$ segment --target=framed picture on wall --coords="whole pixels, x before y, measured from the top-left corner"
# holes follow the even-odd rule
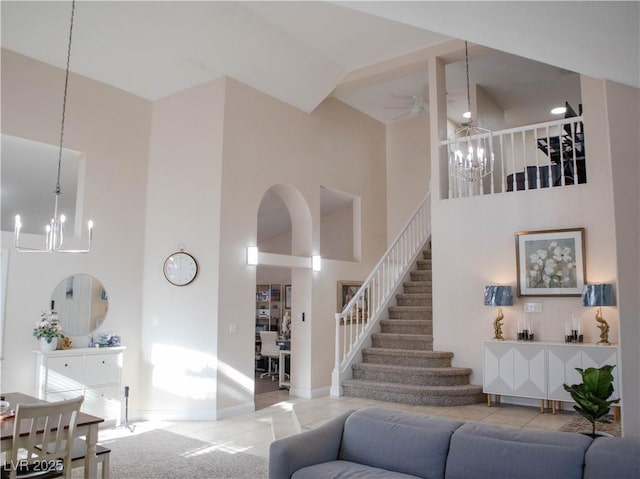
[[[580,228],[517,232],[515,236],[516,247],[517,289],[518,296],[580,296],[586,280],[585,247],[585,228]]]
[[[364,282],[361,281],[338,281],[337,302],[337,312],[339,313],[343,311],[345,306],[348,304],[355,295]]]
[[[342,312],[359,290],[363,283],[362,281],[338,281],[337,298],[337,312]],[[352,318],[366,321],[368,314],[368,290],[366,290],[363,299],[362,297],[357,306],[357,310],[353,311]],[[344,319],[341,324],[345,324]],[[350,321],[348,317],[346,321]]]
[[[292,290],[290,284],[285,284],[284,289],[284,299],[285,309],[291,309],[291,294]]]

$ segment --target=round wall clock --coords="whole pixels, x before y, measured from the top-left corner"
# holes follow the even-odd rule
[[[189,254],[181,251],[172,254],[165,260],[163,268],[164,275],[169,282],[177,286],[184,286],[189,284],[196,278],[198,271],[198,264],[194,257]]]

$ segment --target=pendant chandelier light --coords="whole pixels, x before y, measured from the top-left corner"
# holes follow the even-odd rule
[[[55,196],[53,216],[48,225],[46,225],[45,245],[43,249],[25,247],[20,245],[20,232],[22,225],[20,215],[15,215],[14,244],[17,251],[22,252],[63,253],[88,253],[91,248],[93,228],[93,221],[88,221],[88,246],[84,249],[63,249],[65,216],[63,213],[58,216],[58,206],[61,189],[60,183],[63,143],[69,72],[70,59],[72,40],[73,24],[75,9],[75,0],[72,3],[67,55],[66,69],[63,100],[57,173],[57,178],[55,190]]]
[[[458,194],[454,196],[469,196],[482,193],[483,189],[482,180],[493,171],[492,135],[491,131],[474,125],[471,115],[468,48],[465,40],[466,83],[468,111],[464,116],[469,118],[468,122],[462,124],[448,140],[449,167],[450,177],[459,179],[457,186],[453,190]]]

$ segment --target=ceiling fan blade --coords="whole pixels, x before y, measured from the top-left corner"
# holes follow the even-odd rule
[[[401,119],[410,115],[410,112],[406,112],[402,114],[391,119],[393,120],[397,120]]]

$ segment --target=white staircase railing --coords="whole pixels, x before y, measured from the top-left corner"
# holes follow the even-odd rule
[[[422,251],[431,231],[431,214],[430,193],[428,193],[396,239],[391,245],[360,288],[341,313],[336,314],[335,363],[332,379],[331,394],[335,396],[341,395],[341,384],[343,380],[351,377],[351,364],[357,359],[364,344],[371,334],[396,291],[418,256]]]

